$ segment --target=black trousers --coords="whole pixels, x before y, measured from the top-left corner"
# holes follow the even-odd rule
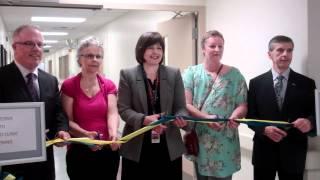
[[[150,131],[145,134],[144,139],[143,145],[141,153],[141,157],[139,162],[132,161],[122,156],[122,169],[121,180],[172,180],[182,180],[182,156],[172,161],[170,159],[167,146],[166,140],[164,135],[161,135],[160,143],[152,144],[151,139]]]
[[[278,170],[275,168],[264,168],[254,167],[254,180],[275,180],[276,173],[278,173],[279,179],[280,180],[303,180],[303,172],[299,173],[286,172],[286,171],[279,169]]]
[[[92,151],[88,146],[79,144],[72,144],[70,148],[68,149],[66,157],[67,167],[67,172],[70,180],[86,180],[91,179],[98,180],[102,179],[107,180],[116,180],[119,164],[119,156],[118,151],[112,151],[110,147],[107,146],[100,150],[96,151]]]
[[[47,161],[42,162],[38,162],[21,164],[4,166],[3,165],[2,170],[3,172],[7,172],[13,175],[18,179],[24,178],[22,179],[24,180],[55,180],[55,170],[54,166],[53,147],[51,146],[47,148]]]

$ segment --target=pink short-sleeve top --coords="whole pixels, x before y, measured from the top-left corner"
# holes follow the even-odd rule
[[[79,74],[64,81],[61,88],[62,93],[72,98],[73,98],[73,118],[76,123],[82,128],[88,131],[95,131],[100,134],[100,138],[104,140],[108,140],[109,138],[107,121],[108,121],[107,117],[108,109],[108,94],[117,94],[117,90],[115,84],[110,80],[98,75],[97,76],[100,87],[100,91],[96,95],[92,97],[88,97],[82,90],[80,87],[81,72]]]

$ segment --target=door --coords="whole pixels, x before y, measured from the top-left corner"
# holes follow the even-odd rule
[[[171,66],[180,68],[181,72],[189,66],[196,64],[196,59],[197,55],[196,50],[197,39],[193,37],[197,37],[196,28],[196,16],[192,13],[179,17],[176,17],[168,21],[163,22],[159,23],[157,27],[159,32],[164,36],[165,40],[165,48],[166,46],[165,55],[165,64]]]

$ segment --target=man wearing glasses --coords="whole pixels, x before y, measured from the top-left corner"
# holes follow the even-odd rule
[[[15,30],[12,37],[13,42],[12,46],[14,53],[14,62],[1,68],[0,69],[0,103],[21,102],[45,102],[45,117],[47,133],[47,137],[51,139],[55,137],[66,139],[70,137],[68,132],[68,122],[61,108],[57,79],[53,76],[39,69],[38,66],[41,61],[43,54],[43,37],[40,31],[37,27],[29,25],[22,25]],[[55,176],[53,152],[53,148],[49,147],[47,150],[47,161],[34,163],[30,163],[6,166],[3,167],[3,171],[9,172],[18,178],[22,178],[25,180],[35,180],[39,179],[46,180],[54,180]]]

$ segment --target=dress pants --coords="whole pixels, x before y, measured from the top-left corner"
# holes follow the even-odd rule
[[[303,180],[303,172],[299,173],[286,172],[280,169],[278,170],[274,168],[262,168],[254,167],[254,180],[275,180],[276,173],[278,172],[279,180]]]
[[[109,180],[116,180],[118,171],[120,157],[119,156],[118,151],[112,151],[110,147],[108,146],[103,147],[101,150],[93,151],[86,145],[76,144],[72,144],[69,148],[67,152],[66,158],[67,166],[67,172],[70,180],[87,180],[91,179],[98,180],[102,179]]]
[[[132,161],[122,156],[122,171],[121,180],[154,180],[182,180],[182,156],[172,161],[170,159],[166,142],[165,135],[161,135],[160,143],[151,143],[151,134],[149,130],[144,136],[143,146],[142,148],[140,160],[139,162]]]

